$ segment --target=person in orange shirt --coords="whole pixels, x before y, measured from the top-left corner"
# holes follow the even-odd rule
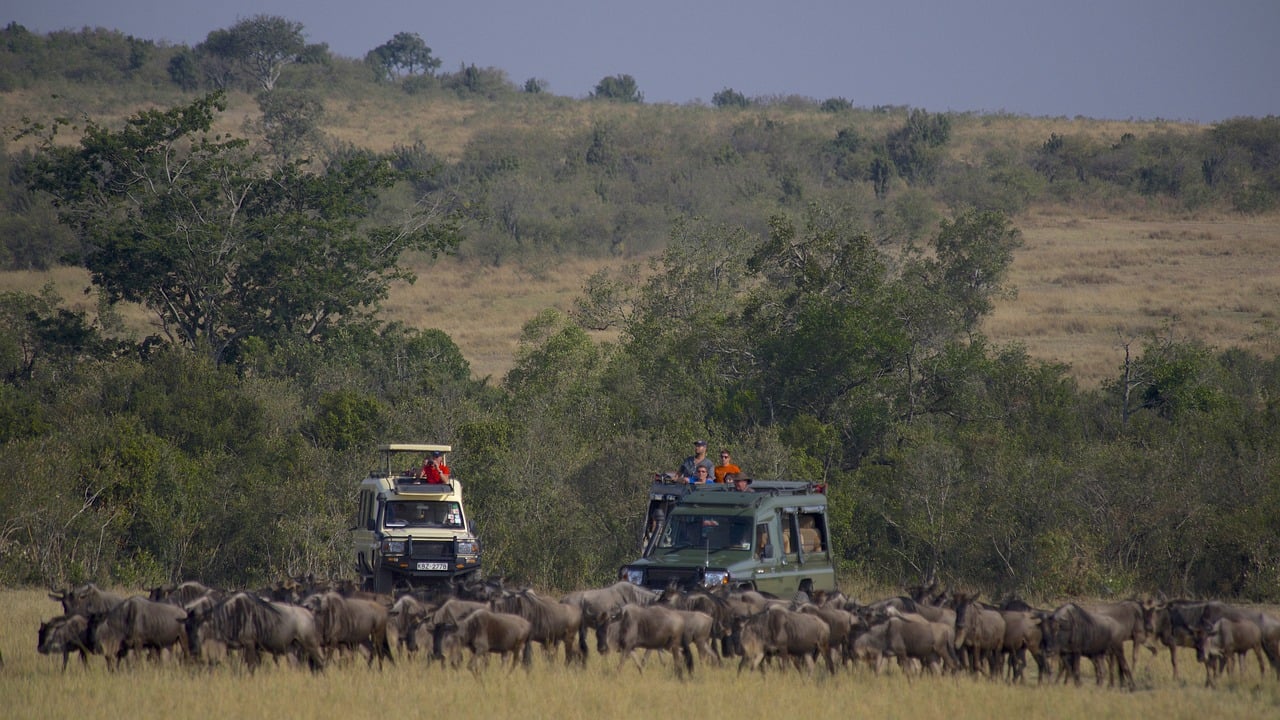
[[[730,451],[722,449],[720,452],[720,460],[719,464],[715,466],[714,471],[715,482],[723,484],[725,481],[725,476],[730,473],[740,473],[741,471],[737,465],[733,464]]]

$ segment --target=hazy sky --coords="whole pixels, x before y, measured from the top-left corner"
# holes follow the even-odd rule
[[[1033,0],[773,0],[560,0],[540,3],[529,0],[399,0],[0,0],[0,24],[15,21],[36,32],[93,27],[116,29],[139,38],[195,45],[214,30],[258,14],[278,15],[302,23],[308,42],[325,42],[336,55],[358,58],[401,31],[418,33],[450,72],[465,64],[502,68],[517,85],[532,77],[545,80],[551,93],[583,98],[605,75],[632,74],[647,102],[708,102],[715,92],[728,87],[750,96],[795,94],[820,100],[840,96],[860,106],[905,105],[936,111],[1007,112],[1024,115],[1212,122],[1230,117],[1280,115],[1280,0],[1083,0],[1076,2]]]

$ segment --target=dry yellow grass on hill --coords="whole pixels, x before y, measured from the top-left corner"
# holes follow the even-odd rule
[[[1017,296],[1000,301],[984,329],[996,343],[1022,342],[1034,358],[1070,364],[1072,375],[1088,388],[1114,376],[1123,359],[1122,343],[1129,342],[1136,352],[1147,332],[1169,330],[1181,339],[1196,339],[1220,348],[1243,346],[1270,357],[1280,350],[1280,216],[1253,218],[1236,216],[1199,220],[1092,217],[1063,213],[1037,213],[1014,220],[1024,234],[1025,246],[1016,253],[1009,281],[1017,288]],[[530,270],[511,263],[502,267],[445,259],[432,264],[420,259],[410,263],[421,276],[416,284],[394,286],[384,315],[414,327],[442,329],[455,340],[472,366],[474,376],[499,380],[512,367],[522,325],[549,306],[568,311],[587,276],[601,267],[622,265],[622,260],[568,259]],[[64,267],[47,273],[0,273],[0,290],[34,291],[51,281],[70,306],[92,314],[96,305],[85,271]],[[144,334],[157,331],[144,311],[133,309],[123,313],[130,331]]]
[[[1115,375],[1122,362],[1124,342],[1138,351],[1147,332],[1170,331],[1177,338],[1199,340],[1220,348],[1242,346],[1272,357],[1280,348],[1280,218],[1229,217],[1205,220],[1160,220],[1084,217],[1065,214],[1039,214],[1017,220],[1026,244],[1015,256],[1010,279],[1017,289],[1017,297],[1001,301],[985,326],[989,335],[998,342],[1023,342],[1035,358],[1071,364],[1071,374],[1088,387]]]

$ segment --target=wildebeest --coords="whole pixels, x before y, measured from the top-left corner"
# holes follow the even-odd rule
[[[1169,649],[1173,678],[1178,680],[1177,648],[1182,647],[1196,649],[1197,658],[1203,658],[1198,643],[1197,632],[1202,623],[1207,603],[1202,601],[1180,600],[1171,601],[1148,601],[1143,603],[1144,623],[1148,635],[1158,640]]]
[[[823,605],[807,604],[799,607],[796,611],[820,617],[827,623],[830,629],[830,649],[833,655],[838,653],[842,665],[852,661],[853,627],[861,621],[856,615],[849,611],[833,605]]]
[[[609,621],[616,626],[620,656],[619,671],[629,658],[633,659],[638,669],[643,673],[643,663],[634,654],[637,649],[667,650],[673,658],[676,676],[681,676],[682,666],[691,673],[693,669],[693,660],[684,626],[684,619],[680,612],[661,606],[624,605],[614,610]]]
[[[865,607],[858,612],[859,621],[851,630],[850,652],[853,658],[866,661],[878,675],[887,657],[896,657],[904,673],[909,675],[911,668],[918,662],[922,670],[934,670],[940,667],[952,671],[959,670],[959,661],[955,648],[955,629],[952,625],[931,621],[918,613],[901,611],[890,604],[876,609]]]
[[[1125,640],[1133,643],[1131,669],[1136,669],[1140,646],[1146,645],[1153,655],[1156,651],[1154,644],[1148,641],[1143,608],[1140,602],[1131,600],[1108,603],[1087,604],[1083,606],[1093,614],[1106,616],[1115,620],[1118,625],[1118,631],[1123,635]]]
[[[375,657],[381,669],[384,659],[395,663],[390,650],[387,631],[388,611],[381,603],[361,598],[346,598],[334,591],[314,594],[304,601],[304,606],[313,613],[322,643],[326,650],[327,658],[336,649],[364,648],[368,653],[368,663],[371,667]]]
[[[1280,620],[1260,610],[1239,607],[1218,601],[1211,601],[1206,604],[1201,624],[1207,626],[1223,618],[1238,621],[1251,621],[1258,626],[1261,637],[1261,649],[1280,679]]]
[[[912,659],[920,661],[922,671],[940,668],[953,672],[959,670],[960,664],[956,649],[956,629],[945,623],[931,621],[917,613],[902,613],[895,608],[889,608],[887,646],[899,659],[900,666],[907,672],[907,661]]]
[[[1221,659],[1221,664],[1230,674],[1237,665],[1243,672],[1244,656],[1251,651],[1256,655],[1261,675],[1266,677],[1266,668],[1264,661],[1262,629],[1253,621],[1249,619],[1234,620],[1223,616],[1204,628],[1200,646],[1206,660],[1206,686],[1213,686],[1218,672],[1219,664],[1213,659]]]
[[[955,623],[956,633],[955,644],[960,654],[967,662],[968,669],[973,672],[986,671],[992,679],[999,676],[1000,656],[1003,649],[1006,630],[1006,621],[999,611],[985,607],[978,603],[978,595],[957,594],[955,598]]]
[[[38,633],[38,644],[37,649],[40,654],[51,655],[61,653],[63,658],[62,671],[66,671],[70,654],[78,651],[83,665],[88,666],[88,656],[92,650],[92,641],[90,636],[87,617],[80,615],[63,615],[41,623]]]
[[[56,593],[50,592],[49,597],[61,603],[64,615],[82,615],[86,617],[96,613],[105,613],[124,600],[125,596],[109,591],[103,590],[93,583],[84,585],[60,591]]]
[[[784,665],[789,659],[798,666],[803,662],[809,673],[813,672],[817,656],[824,658],[828,671],[835,674],[830,651],[830,627],[823,619],[814,615],[790,611],[784,607],[773,606],[758,614],[735,621],[735,632],[739,639],[738,643],[742,650],[742,658],[739,664],[739,674],[745,669],[764,671],[764,660],[766,656],[777,655]]]
[[[300,661],[305,661],[314,673],[324,668],[319,633],[312,612],[304,607],[267,600],[251,593],[238,592],[213,603],[207,596],[189,605],[186,625],[188,646],[192,657],[201,657],[204,645],[210,641],[216,641],[231,649],[242,651],[246,667],[253,673],[261,662],[261,653],[265,651],[278,658],[282,654],[293,653]]]
[[[478,674],[482,666],[487,667],[489,653],[499,654],[503,663],[510,656],[510,670],[514,669],[518,657],[527,670],[531,666],[530,621],[516,615],[496,612],[483,608],[471,613],[459,622],[444,622],[436,626],[437,637],[442,641],[448,636],[453,635],[462,647],[471,650],[472,658],[468,665],[472,672]]]
[[[456,625],[472,613],[489,607],[487,602],[450,598],[426,615],[413,630],[415,634],[422,631],[432,634],[432,650],[430,659],[444,661],[449,657],[455,665],[460,663],[460,655],[454,655],[446,650],[460,651],[451,638],[446,640],[442,630],[438,632],[437,627]]]
[[[1042,681],[1051,675],[1050,667],[1043,649],[1043,636],[1042,619],[1047,615],[1047,611],[1001,609],[1000,612],[1005,621],[1005,632],[1002,651],[1010,666],[1010,678],[1013,683],[1023,679],[1026,665],[1026,656],[1029,651],[1038,665],[1038,680]]]
[[[579,630],[582,635],[581,644],[585,644],[585,634],[588,629],[595,629],[597,636],[597,651],[604,655],[608,650],[608,630],[611,616],[622,607],[629,604],[644,606],[652,604],[658,599],[659,593],[633,584],[629,582],[621,580],[607,587],[576,591],[568,594],[561,598],[561,602],[579,607],[582,612],[582,623]]]
[[[399,597],[388,611],[388,630],[396,636],[397,648],[411,655],[421,647],[417,635],[417,630],[429,613],[433,612],[435,608],[428,605],[412,594],[406,594]]]
[[[1115,665],[1120,683],[1133,687],[1133,677],[1125,656],[1124,643],[1130,637],[1121,623],[1106,615],[1095,614],[1074,603],[1065,603],[1041,621],[1045,626],[1047,648],[1053,653],[1061,656],[1064,669],[1064,681],[1068,676],[1080,685],[1079,662],[1081,657],[1088,657],[1094,664],[1097,684],[1101,685],[1106,661],[1111,660]]]
[[[581,632],[582,622],[582,607],[538,596],[533,590],[527,588],[519,591],[506,591],[494,597],[489,603],[495,611],[519,615],[531,623],[530,641],[542,644],[549,654],[564,644],[566,665],[575,662],[585,663],[587,648],[585,637]]]
[[[166,602],[170,604],[185,607],[198,599],[207,595],[218,599],[225,594],[196,581],[186,581],[177,585],[171,584],[158,586],[151,589],[149,595],[150,600],[158,602]]]
[[[131,651],[149,650],[157,659],[163,650],[177,647],[185,650],[186,643],[185,612],[182,608],[164,603],[155,602],[141,596],[133,596],[119,603],[104,613],[91,613],[88,617],[88,635],[92,648],[103,653],[107,661],[108,667],[114,669]]]

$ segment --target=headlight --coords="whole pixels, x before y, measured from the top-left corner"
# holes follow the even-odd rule
[[[460,540],[456,542],[456,551],[457,555],[474,555],[478,554],[478,542],[473,540],[466,541]]]
[[[632,568],[624,568],[623,576],[629,582],[635,585],[643,585],[644,581],[644,572],[642,569]]]
[[[406,547],[406,542],[403,540],[384,540],[382,544],[382,552],[389,554],[404,554]]]
[[[704,585],[708,587],[713,587],[727,584],[729,579],[729,572],[726,570],[706,570],[704,573]]]

